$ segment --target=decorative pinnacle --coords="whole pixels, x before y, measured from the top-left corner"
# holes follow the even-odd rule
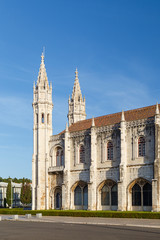
[[[66,132],[68,132],[68,123],[66,121]]]
[[[41,59],[41,63],[44,63],[44,55],[42,51]]]
[[[159,115],[159,108],[158,103],[157,101],[156,108],[156,115]]]
[[[95,127],[95,124],[94,117],[92,117],[92,127]]]
[[[75,78],[78,79],[78,71],[76,67],[75,75],[76,73]]]
[[[125,120],[124,111],[122,110],[121,118],[121,122],[124,122]]]

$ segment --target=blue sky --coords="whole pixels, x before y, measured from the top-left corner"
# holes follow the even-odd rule
[[[32,114],[32,108],[33,82],[37,80],[43,46],[45,46],[45,62],[48,78],[53,83],[53,133],[56,134],[64,129],[67,120],[68,98],[72,91],[76,66],[78,70],[81,89],[86,98],[86,108],[87,118],[98,116],[121,111],[155,104],[160,101],[160,0],[153,0],[76,0],[29,0],[25,1],[19,0],[0,0],[0,107],[1,111],[0,118],[0,177],[31,177],[32,143],[32,129],[33,125]]]

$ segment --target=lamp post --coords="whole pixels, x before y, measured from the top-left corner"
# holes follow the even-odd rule
[[[11,180],[11,209],[12,207],[12,178]]]

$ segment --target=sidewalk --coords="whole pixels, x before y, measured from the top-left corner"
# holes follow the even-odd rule
[[[17,221],[41,222],[60,223],[79,224],[99,225],[114,226],[120,226],[135,227],[156,228],[160,228],[160,219],[141,219],[121,218],[96,218],[72,217],[52,216],[42,216],[42,218],[36,218],[36,216],[33,216],[29,219],[28,219],[24,216],[19,215],[18,218],[18,220],[14,220],[13,217],[13,215],[0,215],[2,220]]]

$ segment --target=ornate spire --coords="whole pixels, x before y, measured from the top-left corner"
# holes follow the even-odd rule
[[[79,101],[82,101],[82,95],[79,82],[78,75],[78,71],[76,67],[75,76],[75,80],[73,89],[72,94],[72,99]]]
[[[72,124],[77,122],[78,121],[84,120],[86,119],[85,104],[85,97],[83,100],[78,77],[78,71],[76,67],[75,74],[75,79],[72,93],[71,97],[71,99],[69,95],[68,105],[69,109],[68,114],[69,127]]]
[[[158,103],[157,101],[156,108],[156,113],[154,114],[159,115],[159,108]]]
[[[37,82],[37,86],[40,86],[45,89],[45,88],[49,88],[48,80],[45,66],[44,61],[44,56],[43,51],[41,57],[41,61],[38,77]]]
[[[125,120],[124,111],[122,110],[121,118],[121,122],[124,122]]]

